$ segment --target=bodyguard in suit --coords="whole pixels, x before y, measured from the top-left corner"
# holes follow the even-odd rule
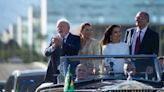
[[[152,30],[148,27],[149,23],[149,14],[147,12],[141,11],[142,12],[138,12],[135,18],[135,21],[136,27],[131,28],[126,31],[125,37],[124,41],[129,45],[130,49],[130,53],[133,54],[154,54],[158,55],[159,49],[159,37],[158,33]],[[139,40],[138,47],[136,46],[138,35],[140,36]]]
[[[130,53],[133,55],[134,54],[154,54],[158,55],[159,49],[159,37],[158,33],[152,30],[148,27],[149,23],[149,14],[147,12],[141,11],[136,14],[135,21],[136,27],[134,27],[129,29],[128,28],[126,32],[124,41],[128,44],[130,49]],[[145,70],[146,72],[147,67],[153,66],[154,64],[152,63],[152,59],[136,59],[135,61],[136,71],[143,71]]]
[[[59,34],[55,36],[51,39],[50,45],[46,48],[45,52],[45,56],[50,56],[50,59],[48,65],[47,72],[45,78],[45,82],[52,82],[56,84],[57,82],[57,74],[59,74],[58,65],[59,67],[60,61],[60,56],[68,56],[77,55],[80,48],[80,37],[72,34],[69,32],[70,28],[70,25],[68,20],[64,19],[59,19],[61,20],[58,20],[56,25],[57,29],[57,31]],[[70,61],[66,62],[65,63],[65,67],[67,67],[69,63],[71,65],[71,69],[72,71],[75,70],[77,64],[73,62],[68,62]]]

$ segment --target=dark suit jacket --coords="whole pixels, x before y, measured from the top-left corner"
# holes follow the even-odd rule
[[[159,36],[157,32],[153,31],[149,28],[147,28],[147,29],[141,43],[139,47],[139,50],[137,54],[154,54],[158,55],[159,49]],[[127,30],[125,34],[125,38],[124,41],[129,44],[130,50],[130,54],[132,50],[132,43],[133,39],[134,31],[136,31],[136,27],[132,28],[131,28]]]
[[[73,55],[77,55],[80,48],[80,37],[72,34],[70,33],[68,36],[67,40],[66,38],[66,43],[63,43],[63,46],[56,48],[55,49],[53,52],[49,52],[48,49],[52,44],[51,42],[48,48],[46,48],[45,52],[45,56],[50,56],[50,59],[48,65],[47,72],[45,78],[45,82],[52,82],[57,83],[57,77],[54,76],[54,74],[59,74],[59,70],[57,69],[59,64],[60,64],[60,56],[68,55],[69,56]]]

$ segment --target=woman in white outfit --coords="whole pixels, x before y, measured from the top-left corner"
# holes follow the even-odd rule
[[[101,41],[102,47],[102,54],[105,55],[129,55],[129,47],[126,43],[122,42],[121,41],[121,27],[118,25],[113,25],[109,27],[108,27],[105,32],[104,35],[104,36]],[[119,59],[109,58],[104,61],[104,65],[107,71],[110,72],[112,71],[116,73],[123,73],[123,67],[125,60],[123,59]]]

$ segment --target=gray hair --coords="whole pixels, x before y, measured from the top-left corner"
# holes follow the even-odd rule
[[[62,18],[58,20],[56,24],[56,28],[61,22],[67,23],[69,28],[70,28],[70,23],[67,19],[63,18]]]

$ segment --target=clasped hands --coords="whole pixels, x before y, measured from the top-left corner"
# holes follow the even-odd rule
[[[62,46],[63,40],[63,38],[59,35],[56,36],[51,39],[52,47],[54,48]]]

